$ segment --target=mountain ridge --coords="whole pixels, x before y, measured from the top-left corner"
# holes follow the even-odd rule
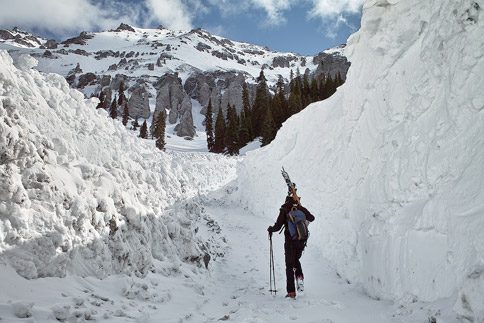
[[[162,92],[179,98],[176,103],[162,107],[169,110],[170,123],[177,125],[176,136],[193,138],[196,134],[192,113],[193,105],[191,100],[197,100],[201,105],[204,114],[210,98],[216,112],[220,106],[225,113],[228,104],[235,106],[237,112],[242,111],[242,83],[247,82],[251,103],[254,99],[256,78],[263,69],[270,89],[274,89],[278,80],[282,78],[287,85],[291,79],[291,75],[303,74],[310,78],[323,78],[327,75],[339,73],[344,80],[349,64],[344,55],[344,44],[312,56],[305,56],[293,53],[285,53],[270,51],[267,47],[234,41],[214,35],[200,28],[187,31],[173,31],[160,27],[156,29],[144,29],[122,24],[116,29],[99,32],[81,32],[79,36],[65,40],[61,44],[17,30],[13,31],[5,30],[0,32],[0,47],[8,50],[12,56],[28,53],[39,61],[37,69],[47,73],[54,72],[66,77],[71,87],[78,89],[88,97],[104,92],[109,103],[123,81],[130,95],[135,95],[130,106],[130,115],[132,119],[140,118],[149,120],[155,111],[162,109],[158,102],[168,102],[168,98],[156,99]],[[170,90],[156,87],[168,75],[173,75],[171,82],[168,86]]]

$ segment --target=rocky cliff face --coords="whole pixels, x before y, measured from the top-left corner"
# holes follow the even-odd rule
[[[185,137],[193,137],[195,134],[195,129],[193,124],[192,109],[192,104],[190,98],[184,90],[182,85],[182,81],[178,76],[178,74],[168,74],[160,78],[161,79],[154,85],[157,90],[155,113],[156,116],[162,109],[169,110],[168,118],[169,124],[177,124],[175,130],[178,136]]]
[[[185,92],[193,99],[197,100],[203,106],[202,113],[206,113],[206,108],[211,98],[213,109],[216,113],[221,106],[225,114],[228,104],[234,107],[239,114],[243,110],[242,93],[244,83],[249,81],[253,78],[246,73],[234,71],[224,72],[226,71],[211,71],[207,72],[194,72],[186,81],[184,87]],[[255,85],[248,82],[249,96],[252,97],[255,95]]]
[[[313,57],[313,64],[318,66],[314,73],[314,77],[319,78],[321,74],[328,75],[336,75],[339,73],[344,80],[346,79],[346,75],[349,68],[350,64],[345,56],[329,51],[331,52],[322,52]],[[343,45],[338,48],[344,49],[346,47]]]
[[[0,47],[9,50],[12,56],[27,53],[39,60],[38,69],[45,72],[54,72],[65,76],[71,86],[80,90],[88,97],[104,92],[107,101],[106,108],[119,90],[121,80],[125,85],[130,117],[151,120],[152,115],[164,108],[168,111],[168,122],[176,125],[176,135],[183,137],[194,137],[196,133],[193,123],[192,100],[198,101],[203,108],[201,114],[205,113],[210,99],[216,114],[220,106],[225,113],[228,105],[234,106],[237,112],[242,111],[242,87],[245,81],[248,86],[250,101],[255,98],[256,78],[263,68],[269,86],[273,88],[280,77],[288,84],[291,73],[299,69],[311,77],[340,73],[345,79],[349,64],[344,55],[344,46],[322,52],[313,57],[302,56],[297,54],[272,52],[268,48],[249,44],[236,42],[213,35],[201,29],[193,30],[189,32],[177,32],[165,29],[142,29],[122,24],[117,29],[99,33],[83,32],[78,36],[58,44],[54,41],[30,35],[17,29],[0,31]],[[150,103],[150,98],[157,98]]]
[[[149,100],[149,94],[144,86],[138,86],[132,90],[131,95],[128,100],[128,108],[129,116],[136,119],[148,119],[151,113],[150,109]]]

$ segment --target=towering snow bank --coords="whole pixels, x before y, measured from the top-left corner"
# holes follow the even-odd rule
[[[371,0],[364,7],[361,29],[349,39],[347,53],[352,64],[345,84],[327,101],[314,104],[286,122],[271,146],[249,154],[239,170],[240,197],[251,209],[263,211],[269,218],[274,218],[287,190],[279,172],[282,165],[298,185],[303,203],[318,217],[312,228],[311,242],[321,244],[323,255],[333,261],[337,269],[351,281],[361,282],[371,296],[407,300],[418,299],[428,301],[449,297],[457,297],[455,311],[474,321],[484,321],[484,109],[484,37],[484,11],[477,2],[469,0],[408,1],[388,0]]]
[[[84,99],[82,93],[70,89],[64,78],[54,74],[44,75],[31,69],[37,62],[28,56],[21,56],[15,66],[7,52],[0,51],[0,253],[2,261],[6,260],[24,277],[64,276],[68,272],[84,276],[93,275],[99,277],[122,272],[143,276],[152,269],[154,260],[165,261],[168,267],[183,261],[205,266],[212,247],[196,235],[197,220],[203,211],[191,199],[202,193],[218,188],[234,177],[234,161],[220,156],[160,152],[154,146],[127,133],[120,123],[107,117],[107,112],[95,109],[96,102]]]

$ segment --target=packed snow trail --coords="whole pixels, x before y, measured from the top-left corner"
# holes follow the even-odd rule
[[[9,266],[0,263],[0,320],[7,322],[51,322],[57,320],[68,322],[82,322],[92,320],[107,322],[173,323],[188,322],[217,322],[278,323],[282,322],[323,323],[414,323],[430,322],[447,323],[456,322],[455,318],[441,309],[452,309],[451,303],[424,304],[417,302],[402,305],[387,301],[374,300],[367,296],[360,287],[340,277],[323,257],[317,245],[310,240],[301,260],[305,276],[305,291],[295,300],[285,298],[285,279],[283,235],[274,234],[273,241],[276,280],[278,292],[276,297],[269,294],[269,243],[266,229],[276,218],[279,206],[274,204],[274,220],[251,213],[232,202],[224,194],[215,198],[200,197],[188,203],[196,219],[195,224],[199,226],[199,234],[206,237],[218,255],[210,264],[209,271],[178,261],[154,261],[155,267],[145,278],[129,274],[111,275],[104,279],[89,277],[84,278],[70,274],[64,278],[53,277],[28,280],[21,277]],[[319,221],[317,210],[311,210]]]
[[[354,323],[423,322],[427,320],[426,313],[418,313],[413,319],[409,316],[414,310],[402,307],[398,309],[391,301],[380,301],[369,298],[362,289],[341,278],[337,274],[321,256],[321,252],[316,245],[310,242],[303,255],[301,260],[305,277],[305,291],[299,295],[296,300],[286,299],[283,235],[274,234],[273,241],[276,283],[278,291],[277,296],[271,296],[269,292],[269,242],[266,230],[268,224],[264,218],[250,213],[238,206],[219,200],[205,200],[204,211],[219,223],[221,233],[228,245],[225,256],[217,260],[211,273],[211,279],[204,283],[203,293],[197,297],[197,301],[193,303],[181,298],[169,302],[155,314],[157,320],[164,322],[217,322],[221,321],[238,322],[292,322],[317,323],[341,322]],[[274,220],[277,216],[279,206],[274,206]],[[175,309],[184,309],[174,316]]]

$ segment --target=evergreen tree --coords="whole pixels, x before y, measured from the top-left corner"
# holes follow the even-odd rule
[[[250,133],[248,129],[248,119],[245,114],[243,110],[241,113],[240,120],[239,139],[239,149],[245,146],[251,140],[250,135]]]
[[[248,132],[249,139],[246,141],[248,142],[253,139],[254,139],[252,127],[251,112],[250,102],[249,97],[248,88],[246,83],[244,80],[243,87],[242,97],[243,103],[243,109],[245,120],[244,126]]]
[[[112,119],[116,119],[117,117],[117,101],[116,103],[117,99],[115,95],[114,101],[113,99],[110,110],[110,115]]]
[[[302,103],[301,99],[300,94],[291,94],[288,101],[288,105],[289,117],[298,112],[301,111],[302,107]]]
[[[125,89],[124,82],[123,80],[120,84],[119,93],[118,106],[124,106],[124,103],[127,102],[127,99],[124,93]]]
[[[303,103],[302,107],[304,108],[312,102],[310,98],[310,87],[308,79],[308,70],[307,70],[303,77],[302,85],[302,89],[301,93],[302,95]]]
[[[290,92],[294,91],[293,90],[294,82],[294,74],[292,68],[290,71],[290,82],[289,80]]]
[[[166,145],[165,141],[166,125],[166,114],[163,108],[154,119],[154,124],[152,134],[153,136],[156,140],[155,144],[157,148],[161,150],[165,150],[165,145]]]
[[[129,118],[129,111],[127,102],[125,102],[124,105],[123,113],[123,117],[122,122],[124,126],[126,126],[128,122]]]
[[[256,96],[254,102],[251,119],[252,119],[252,129],[254,137],[260,136],[262,132],[262,126],[267,108],[269,104],[269,95],[267,89],[267,83],[264,73],[262,69],[259,76],[257,79],[258,84],[256,92]]]
[[[99,109],[104,107],[105,103],[105,93],[101,90],[99,97],[100,102],[98,104],[96,107],[96,109]]]
[[[325,82],[325,95],[324,99],[326,99],[330,97],[335,91],[334,81],[333,80],[330,74],[329,73]]]
[[[137,130],[138,126],[139,128],[138,117],[136,117],[135,121],[132,122],[132,128],[133,130]]]
[[[239,130],[236,109],[235,111],[235,107],[231,107],[229,103],[227,110],[227,126],[225,134],[225,144],[227,148],[227,153],[231,155],[239,155],[239,141],[238,134]]]
[[[226,127],[225,122],[221,106],[219,109],[216,120],[215,127],[214,145],[213,152],[218,153],[223,153],[225,149],[225,131]]]
[[[321,74],[319,78],[320,78],[319,89],[319,98],[320,100],[324,100],[326,95],[326,82],[324,74]]]
[[[277,96],[279,97],[279,101],[281,105],[280,110],[281,118],[279,122],[281,124],[276,128],[280,128],[280,127],[284,121],[286,121],[289,116],[290,116],[288,107],[288,103],[286,97],[284,93],[284,89],[283,85],[285,85],[283,83],[282,86],[279,87]]]
[[[145,120],[142,125],[140,129],[140,133],[139,137],[140,137],[144,139],[146,139],[148,136],[147,129],[147,125],[146,120]]]
[[[313,78],[310,85],[310,94],[312,102],[315,102],[319,100],[319,91],[317,79]]]
[[[338,87],[342,85],[343,83],[344,85],[344,81],[343,80],[340,72],[338,72],[336,78],[336,87]]]
[[[276,129],[278,129],[282,126],[283,118],[284,118],[283,107],[281,100],[281,98],[278,94],[273,97],[271,101],[270,110],[272,110],[272,114],[274,122]]]
[[[205,125],[207,138],[207,145],[209,152],[214,152],[214,144],[213,121],[213,109],[211,99],[210,97],[207,109],[205,121]]]
[[[262,132],[262,136],[261,140],[262,146],[264,146],[270,143],[274,139],[276,134],[276,130],[272,114],[270,108],[267,108],[264,120]]]

